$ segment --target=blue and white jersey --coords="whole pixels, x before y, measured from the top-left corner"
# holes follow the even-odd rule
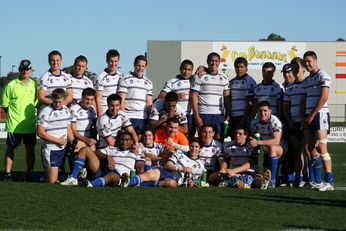
[[[154,120],[156,121],[160,119],[164,116],[167,116],[168,114],[165,110],[164,106],[165,102],[165,100],[157,100],[154,104],[151,110],[151,112],[149,118],[150,120]],[[175,112],[178,113],[179,119],[180,124],[183,125],[188,123],[185,111],[179,104],[178,105],[177,103]]]
[[[204,166],[204,162],[199,158],[195,159],[192,159],[183,152],[179,150],[176,150],[168,160],[174,163],[177,168],[185,168],[189,167],[192,168],[192,177],[193,179],[197,179],[200,178],[205,168]],[[184,177],[182,172],[177,172],[183,177]]]
[[[116,94],[117,93],[118,85],[120,80],[123,76],[124,75],[117,71],[116,73],[112,75],[107,72],[106,73],[106,69],[98,75],[95,79],[94,82],[95,90],[98,91],[102,91],[102,98],[101,105],[102,103],[103,112],[104,112],[108,109],[107,104],[107,97],[112,94]]]
[[[229,86],[230,90],[231,100],[231,116],[244,116],[246,107],[246,103],[247,97],[253,97],[254,93],[254,89],[256,85],[255,81],[250,75],[246,74],[246,76],[241,78],[236,77],[230,80]]]
[[[192,83],[191,90],[199,93],[198,102],[199,114],[213,114],[222,115],[224,114],[223,99],[223,95],[224,91],[229,91],[229,83],[228,78],[225,74],[221,73],[214,75],[209,74],[205,73],[202,77],[195,75]]]
[[[220,156],[223,151],[222,145],[219,141],[213,140],[210,145],[205,145],[201,148],[200,152],[199,157],[203,162],[205,167],[205,169],[212,171],[216,171],[216,167],[217,163],[218,162],[217,157]]]
[[[232,141],[226,144],[225,143],[224,153],[220,155],[223,156],[231,160],[231,164],[232,168],[235,168],[241,166],[246,163],[250,161],[252,161],[254,164],[251,165],[252,169],[246,170],[252,172],[258,171],[258,152],[253,148],[249,142],[247,142],[243,145],[241,146],[236,143],[236,141],[232,140]]]
[[[108,147],[98,150],[105,154],[111,156],[115,163],[115,169],[119,174],[120,176],[125,173],[126,173],[130,176],[130,171],[135,168],[136,155],[134,154],[132,150],[126,150],[122,151],[117,147],[112,146],[108,146]]]
[[[304,95],[305,97],[305,91],[303,87],[303,83],[301,82],[295,82],[295,83],[288,85],[285,90],[284,97],[284,103],[289,104],[290,106],[290,113],[291,117],[294,122],[301,122],[300,107],[301,100]]]
[[[91,130],[93,122],[94,121],[95,121],[97,116],[94,108],[93,107],[85,108],[87,109],[82,108],[80,104],[76,104],[70,107],[70,108],[72,116],[71,121],[71,123],[75,123],[76,125],[76,129],[82,136],[90,138],[91,136]]]
[[[43,108],[40,112],[37,119],[37,125],[43,126],[48,134],[56,138],[61,138],[59,137],[66,136],[67,139],[67,126],[70,125],[71,121],[71,114],[69,109],[65,106],[64,106],[60,109],[55,109],[52,105],[48,105]],[[48,148],[51,150],[60,150],[64,149],[65,146],[61,146],[47,141],[44,141],[43,146],[44,148]]]
[[[153,86],[152,82],[147,78],[145,76],[141,77],[136,77],[131,74],[124,77],[120,82],[118,90],[119,93],[126,93],[125,105],[125,111],[131,119],[148,119],[147,111],[147,107],[146,96],[152,96]]]
[[[303,82],[303,88],[305,89],[306,99],[306,109],[305,114],[309,114],[317,104],[321,96],[321,89],[325,87],[330,88],[331,84],[331,78],[327,73],[322,70],[319,70],[318,72],[313,75],[308,76]],[[320,110],[319,112],[329,112],[328,105],[327,101]]]
[[[283,86],[273,80],[270,84],[265,84],[261,83],[257,84],[254,90],[254,99],[256,99],[259,103],[263,101],[268,101],[270,104],[272,108],[272,113],[273,115],[277,115],[278,111],[278,100],[282,98],[283,98],[284,90]]]
[[[70,76],[72,89],[73,91],[73,101],[76,103],[80,102],[80,101],[82,97],[82,91],[88,87],[93,88],[93,84],[91,80],[87,77],[86,76],[78,77],[71,75]]]
[[[125,112],[119,111],[116,117],[114,118],[113,118],[109,115],[107,111],[99,117],[97,121],[97,125],[96,125],[100,140],[99,147],[103,147],[107,146],[105,139],[106,138],[110,136],[115,137],[117,136],[118,131],[123,130],[132,125],[128,116]]]
[[[52,91],[58,88],[61,88],[65,90],[66,92],[66,89],[71,89],[72,87],[70,76],[70,75],[62,71],[60,71],[60,75],[55,75],[49,71],[47,71],[47,72],[43,74],[40,80],[40,89],[46,90],[46,98],[51,98]]]
[[[186,94],[186,97],[182,99],[178,99],[178,103],[185,111],[186,115],[190,115],[192,113],[190,101],[189,99],[192,76],[188,79],[185,79],[178,75],[177,76],[167,81],[164,86],[162,90],[163,91],[167,93],[171,92],[175,92],[177,94],[182,93]]]
[[[262,140],[266,140],[274,138],[274,132],[278,132],[282,133],[282,129],[283,127],[282,123],[275,115],[271,115],[271,116],[267,122],[265,123],[261,123],[260,119],[258,117],[251,121],[251,132],[252,134],[259,133]],[[283,148],[284,146],[283,139],[281,136],[281,140],[280,143]],[[265,146],[265,150],[269,147]]]
[[[142,150],[141,153],[141,158],[144,159],[145,159],[145,153],[151,154],[155,156],[157,156],[161,153],[162,153],[165,147],[160,143],[158,143],[154,142],[152,146],[147,146],[143,143],[139,143],[140,149]],[[156,166],[158,165],[158,161],[152,161],[151,164],[151,166]]]

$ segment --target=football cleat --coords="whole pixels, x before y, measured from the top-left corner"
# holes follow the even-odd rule
[[[251,187],[252,186],[248,184],[241,180],[238,180],[237,183],[237,187],[240,189],[250,189]]]
[[[121,187],[123,187],[127,188],[129,183],[129,174],[127,173],[123,173],[121,177]]]
[[[6,182],[11,182],[12,180],[11,174],[9,173],[5,173],[4,176],[3,181]]]
[[[78,185],[78,181],[77,179],[72,177],[69,177],[64,181],[59,184],[66,186],[74,186]]]
[[[319,191],[334,191],[334,186],[332,184],[325,182],[322,187],[318,188]]]
[[[218,186],[219,187],[228,187],[229,185],[229,181],[222,181],[224,182],[220,182]]]
[[[87,172],[86,168],[82,168],[79,173],[78,178],[81,179],[85,179],[87,176]]]
[[[89,187],[93,187],[90,181],[86,179],[84,179],[80,182],[80,186]]]
[[[270,169],[265,169],[263,175],[263,177],[264,181],[262,187],[261,185],[261,189],[265,190],[267,189],[270,182],[271,182],[270,178],[271,180],[271,173]]]

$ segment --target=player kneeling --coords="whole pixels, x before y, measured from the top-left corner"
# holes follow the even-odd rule
[[[201,145],[198,139],[193,139],[189,145],[189,151],[186,156],[186,154],[179,150],[175,151],[164,166],[155,167],[152,169],[142,174],[137,175],[131,178],[128,186],[146,186],[157,187],[155,186],[174,188],[183,184],[185,179],[186,186],[193,186],[197,183],[200,184],[200,180],[204,169],[204,164],[199,158],[199,154]],[[188,175],[189,175],[188,180],[183,177]],[[202,183],[203,187],[207,185],[206,183]]]
[[[88,178],[91,182],[87,180],[82,184],[89,187],[101,187],[107,185],[118,185],[127,183],[130,173],[130,169],[133,169],[135,165],[136,156],[133,149],[133,145],[134,141],[131,133],[125,131],[120,134],[119,145],[118,147],[110,146],[100,150],[92,151],[89,147],[85,147],[80,150],[74,164],[73,170],[70,177],[65,181],[60,184],[65,185],[77,185],[78,183],[77,177],[80,171],[85,165],[87,162]]]

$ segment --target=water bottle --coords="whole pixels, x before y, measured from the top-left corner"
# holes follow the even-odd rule
[[[254,135],[256,140],[261,140],[261,136],[260,133],[255,133]],[[259,146],[258,152],[259,154],[263,153],[263,147],[261,146]]]
[[[229,122],[226,120],[224,122],[224,129],[223,134],[224,132],[224,137],[228,137]]]

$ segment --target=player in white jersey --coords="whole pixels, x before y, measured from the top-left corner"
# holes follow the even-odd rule
[[[153,102],[152,95],[153,85],[151,81],[143,75],[147,66],[147,61],[146,56],[140,55],[135,58],[134,63],[134,71],[130,75],[126,76],[120,81],[118,90],[118,94],[122,97],[123,101],[122,100],[121,110],[126,112],[129,116],[131,118],[131,122],[137,134],[140,134],[144,126],[150,112]]]
[[[161,143],[158,143],[154,142],[155,134],[155,133],[154,129],[148,128],[144,128],[142,132],[142,142],[138,145],[140,146],[140,150],[142,150],[141,154],[141,158],[146,160],[146,165],[148,165],[152,167],[158,166],[160,162],[161,163],[165,164],[165,157],[167,158],[166,156],[162,156],[165,148]],[[136,169],[137,170],[137,174],[138,174],[142,173]]]
[[[42,157],[42,164],[45,170],[46,176],[46,181],[49,183],[55,183],[58,179],[58,171],[63,168],[63,166],[65,155],[65,147],[67,140],[72,141],[73,139],[73,134],[71,128],[71,116],[70,111],[67,107],[63,105],[66,98],[66,94],[63,89],[57,88],[52,93],[52,99],[53,103],[43,108],[39,114],[37,122],[37,134],[43,141],[41,153]]]
[[[257,84],[254,90],[254,103],[252,117],[253,119],[258,111],[258,104],[263,101],[268,101],[272,108],[272,114],[276,116],[281,119],[282,117],[282,106],[283,96],[284,90],[281,84],[277,83],[273,78],[276,67],[272,62],[265,62],[262,67],[262,71],[263,79],[261,83]]]
[[[107,146],[116,146],[116,139],[117,135],[120,130],[125,130],[131,133],[135,142],[135,144],[138,148],[138,139],[136,134],[130,121],[130,119],[126,113],[120,110],[122,98],[118,95],[112,94],[107,97],[107,101],[108,107],[107,111],[98,118],[96,126],[99,136],[99,148],[103,148]]]
[[[304,80],[303,85],[306,94],[305,105],[304,135],[306,140],[311,158],[315,179],[316,187],[321,191],[334,190],[333,182],[332,163],[327,147],[327,135],[329,134],[330,126],[330,117],[327,103],[329,95],[329,91],[331,84],[331,77],[325,72],[318,67],[316,53],[312,51],[307,51],[304,55],[304,59],[307,71],[311,74]],[[325,174],[325,181],[323,184],[320,170],[323,162]]]
[[[70,76],[72,89],[73,93],[73,99],[72,104],[76,104],[81,101],[82,97],[82,91],[87,88],[93,88],[93,84],[91,80],[86,76],[84,74],[87,68],[88,61],[86,57],[81,55],[77,57],[76,56],[74,63],[73,70]]]
[[[253,180],[253,176],[258,172],[258,152],[253,148],[248,140],[248,133],[245,127],[236,127],[235,140],[228,142],[224,142],[224,153],[221,153],[218,157],[219,162],[220,166],[220,171],[213,174],[218,174],[220,183],[219,186],[235,186],[241,188],[250,188]]]
[[[132,134],[125,131],[119,136],[119,146],[115,147],[113,146],[109,146],[103,149],[92,151],[90,148],[86,147],[80,150],[76,159],[71,176],[65,181],[60,184],[65,185],[77,185],[78,183],[77,177],[81,169],[86,165],[88,170],[88,181],[81,183],[89,187],[101,187],[107,185],[118,185],[121,183],[121,179],[126,178],[130,175],[130,171],[134,169],[135,161],[137,157],[132,147],[134,142]]]
[[[137,175],[131,178],[128,186],[149,186],[154,187],[156,186],[173,188],[179,186],[183,184],[185,175],[189,175],[188,180],[186,182],[186,186],[194,186],[195,182],[199,182],[201,178],[204,168],[203,162],[199,159],[200,145],[201,145],[197,139],[190,141],[189,148],[189,152],[186,154],[179,150],[175,151],[164,166],[156,167],[142,174]]]
[[[215,127],[215,139],[220,140],[221,128],[224,122],[225,116],[228,116],[229,104],[229,84],[228,77],[222,73],[219,73],[218,69],[220,62],[220,55],[214,52],[213,52],[208,55],[207,60],[208,65],[207,72],[201,76],[195,75],[192,83],[191,90],[191,100],[193,109],[193,113],[196,124],[196,126],[200,129],[204,123],[212,123]]]
[[[214,139],[215,133],[215,129],[213,125],[212,124],[204,123],[201,128],[200,134],[200,138],[203,145],[200,152],[199,156],[201,160],[204,164],[205,168],[207,171],[207,178],[209,183],[214,184],[214,185],[218,183],[218,180],[213,173],[219,170],[218,162],[217,157],[223,153],[223,149],[222,144],[218,141]]]
[[[48,54],[48,59],[50,67],[49,71],[44,74],[43,75],[40,80],[40,85],[38,93],[38,97],[41,103],[45,105],[50,105],[52,102],[52,94],[53,90],[57,88],[63,88],[66,92],[66,98],[63,105],[67,105],[72,101],[73,97],[73,93],[72,88],[70,76],[61,70],[62,54],[58,51],[54,50]]]
[[[284,132],[286,132],[286,137],[288,144],[287,160],[288,168],[288,176],[293,175],[291,180],[287,179],[289,183],[292,180],[296,186],[299,186],[303,179],[303,143],[304,137],[301,129],[302,127],[301,119],[303,118],[301,111],[301,102],[302,98],[305,94],[302,83],[304,79],[304,65],[301,61],[300,65],[297,61],[302,60],[301,58],[297,57],[292,60],[291,64],[286,64],[283,69],[283,73],[290,79],[292,74],[295,81],[291,84],[287,85],[284,95],[283,108],[284,117],[286,122],[284,128]]]
[[[123,76],[118,70],[118,67],[120,59],[120,55],[118,51],[114,49],[112,49],[107,52],[106,56],[107,68],[96,77],[94,84],[96,92],[96,99],[97,115],[99,116],[103,114],[107,109],[107,98],[108,96],[117,92],[119,81]]]
[[[192,114],[190,98],[190,89],[191,85],[193,68],[194,66],[191,60],[186,59],[181,62],[180,68],[180,74],[173,78],[167,81],[164,86],[157,98],[158,100],[165,99],[167,93],[172,92],[177,93],[178,97],[178,103],[185,111],[188,121],[189,133],[193,133],[194,120]]]
[[[96,143],[97,145],[96,136],[96,114],[95,110],[93,106],[95,98],[96,93],[94,89],[90,88],[83,89],[81,101],[79,103],[72,106],[70,108],[72,116],[71,121],[71,127],[75,138],[77,138],[78,142],[76,146],[75,152],[78,152],[81,147],[87,146],[94,150],[96,149]]]
[[[258,104],[258,112],[257,116],[251,123],[251,131],[252,137],[250,137],[250,141],[251,145],[255,148],[259,146],[263,146],[264,154],[264,164],[263,162],[264,169],[269,169],[271,172],[271,178],[269,187],[275,187],[275,183],[278,165],[279,159],[282,155],[284,153],[282,135],[282,124],[280,120],[274,115],[272,115],[272,111],[270,103],[267,101],[263,101]],[[261,140],[254,139],[256,133],[260,133]]]
[[[230,124],[229,133],[232,138],[234,138],[235,132],[236,127],[241,126],[249,126],[250,121],[247,121],[248,116],[251,112],[251,110],[253,99],[253,95],[254,95],[253,91],[256,84],[255,80],[251,76],[247,74],[247,69],[248,63],[246,59],[242,57],[238,57],[234,62],[234,68],[237,76],[230,80],[229,86],[230,90],[230,116],[229,120]]]
[[[156,101],[151,109],[151,112],[149,118],[149,123],[152,127],[156,129],[161,128],[167,126],[167,120],[174,117],[179,119],[180,124],[179,125],[179,130],[185,134],[189,133],[188,132],[188,123],[185,111],[178,103],[177,105],[178,99],[178,95],[174,92],[170,92],[166,94],[165,100],[160,100]]]

